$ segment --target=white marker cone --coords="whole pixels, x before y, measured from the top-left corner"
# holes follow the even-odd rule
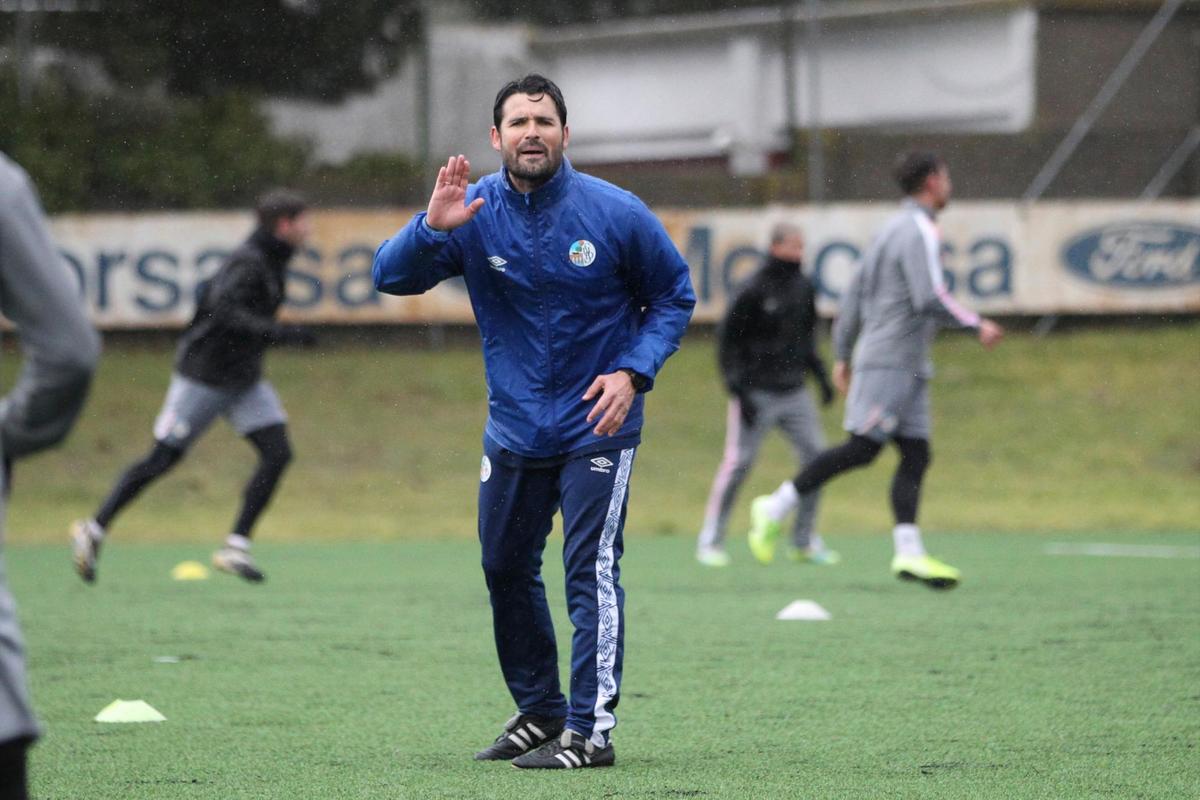
[[[832,617],[822,606],[812,600],[796,600],[777,613],[776,620],[826,621]]]
[[[118,699],[104,708],[94,719],[96,722],[109,723],[159,722],[167,720],[163,715],[143,700],[127,701]]]

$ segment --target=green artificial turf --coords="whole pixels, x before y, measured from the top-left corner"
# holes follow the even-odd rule
[[[1040,338],[1016,333],[990,354],[967,336],[943,334],[936,347],[938,374],[933,385],[934,461],[923,492],[922,523],[929,530],[1049,531],[1187,531],[1200,529],[1200,323],[1164,327],[1087,330]],[[281,350],[268,355],[268,372],[289,412],[296,458],[257,533],[264,541],[441,537],[474,538],[476,490],[486,405],[482,365],[477,344],[439,350],[372,339],[365,338],[303,351]],[[88,408],[66,447],[18,464],[7,533],[13,542],[61,542],[71,518],[93,513],[122,469],[149,450],[152,424],[168,382],[172,353],[169,346],[138,347],[117,343],[106,350]],[[666,366],[647,402],[647,421],[632,484],[631,527],[640,533],[695,536],[724,443],[726,400],[716,374],[711,338],[691,335]],[[254,468],[254,452],[219,422],[179,467],[152,487],[113,526],[121,541],[214,541],[229,531],[243,484]],[[841,477],[827,488],[818,524],[828,533],[878,533],[892,526],[886,498],[896,455],[888,451],[873,467]],[[779,436],[772,436],[747,482],[733,519],[743,526],[751,496],[772,490],[796,471],[794,459]],[[841,401],[823,413],[830,442],[840,441]],[[8,357],[1,366],[9,377],[17,359]]]
[[[37,798],[643,798],[1178,798],[1195,796],[1200,773],[1200,558],[1107,558],[1045,555],[1048,538],[1024,534],[930,535],[929,544],[966,572],[963,587],[942,594],[889,577],[887,536],[836,540],[847,559],[838,567],[753,564],[739,542],[732,568],[712,571],[692,562],[690,540],[630,535],[622,567],[628,593],[626,657],[615,769],[531,774],[470,759],[512,711],[492,650],[489,611],[474,544],[464,540],[263,544],[259,553],[269,581],[254,587],[222,574],[201,582],[172,582],[168,570],[182,559],[205,559],[207,545],[112,544],[94,588],[75,580],[62,547],[25,545],[10,549],[10,569],[28,639],[33,692],[48,732],[31,761]],[[144,699],[168,717],[162,724],[103,725],[90,719],[116,698]],[[1056,540],[1165,544],[1200,552],[1200,535],[1066,536]],[[816,600],[834,616],[829,622],[776,622],[774,614],[794,599]],[[546,572],[561,643],[567,641],[556,544],[550,547]]]
[[[890,578],[887,491],[895,454],[829,485],[819,528],[847,560],[836,568],[750,565],[742,539],[749,500],[793,474],[792,457],[777,436],[768,443],[734,513],[731,569],[708,572],[690,558],[723,441],[725,410],[709,338],[690,335],[648,399],[646,435],[634,469],[623,576],[629,592],[627,657],[616,770],[536,776],[469,760],[512,711],[495,662],[475,537],[475,498],[485,405],[481,361],[475,346],[431,350],[372,337],[269,355],[269,373],[290,413],[297,458],[255,535],[269,583],[254,588],[222,575],[196,584],[170,581],[167,571],[185,558],[206,561],[233,518],[253,453],[222,424],[118,519],[102,557],[99,586],[85,588],[70,571],[65,535],[68,521],[93,511],[123,467],[145,452],[170,369],[170,347],[110,342],[84,417],[64,448],[18,463],[8,512],[7,559],[29,645],[31,682],[48,734],[33,758],[35,796],[44,800],[119,798],[741,798],[1192,797],[1200,790],[1200,559],[1100,558],[1044,555],[1051,540],[1200,546],[1200,325],[1082,330],[1038,338],[1018,333],[990,354],[965,337],[943,336],[936,348],[934,464],[925,487],[922,522],[930,548],[967,572],[963,588],[941,595]],[[147,700],[169,718],[159,725],[104,726],[90,719],[116,698]],[[794,599],[814,599],[834,614],[831,623],[776,622],[773,614]],[[560,568],[547,569],[557,621],[563,623]],[[831,441],[839,438],[840,403],[823,416]],[[10,386],[16,357],[0,365]]]

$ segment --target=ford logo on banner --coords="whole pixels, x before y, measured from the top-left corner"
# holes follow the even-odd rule
[[[1089,281],[1117,288],[1150,289],[1178,287],[1200,283],[1200,229],[1174,223],[1137,221],[1111,224],[1088,232],[1069,241],[1063,249],[1062,256],[1068,270]]]

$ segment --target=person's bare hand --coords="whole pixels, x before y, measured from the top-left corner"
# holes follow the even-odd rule
[[[620,430],[631,407],[636,394],[630,377],[624,370],[596,377],[583,396],[582,400],[587,401],[599,396],[599,399],[588,414],[587,419],[589,423],[600,416],[600,420],[592,432],[599,436],[612,436]]]
[[[468,205],[465,201],[471,165],[464,155],[449,158],[445,166],[440,168],[435,186],[427,208],[426,221],[431,228],[441,231],[449,231],[459,227],[470,221],[484,204],[484,198],[477,198]]]
[[[848,394],[851,376],[850,368],[848,363],[844,361],[835,361],[833,368],[832,381],[838,392],[844,396]]]
[[[981,344],[987,349],[991,349],[1003,339],[1005,333],[1003,328],[998,324],[988,319],[983,319],[980,323],[978,337]]]

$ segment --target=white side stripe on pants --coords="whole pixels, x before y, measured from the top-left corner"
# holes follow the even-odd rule
[[[598,628],[597,633],[597,694],[595,706],[595,719],[591,741],[600,748],[605,744],[605,733],[615,725],[615,718],[606,706],[618,692],[614,673],[620,632],[619,610],[613,574],[615,537],[620,526],[620,519],[635,450],[630,448],[621,451],[611,497],[598,547],[596,566]]]

